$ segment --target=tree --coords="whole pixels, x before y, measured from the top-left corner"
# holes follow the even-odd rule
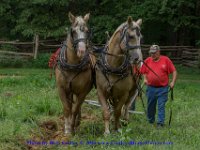
[[[200,43],[198,39],[200,36],[200,1],[194,0],[125,0],[127,1],[121,0],[0,0],[0,38],[6,39],[17,39],[28,40],[32,39],[35,34],[38,34],[42,38],[46,38],[50,37],[59,39],[64,36],[66,36],[66,28],[70,26],[67,15],[70,10],[75,15],[83,15],[89,12],[91,13],[89,24],[93,32],[93,41],[96,43],[106,43],[106,37],[105,32],[108,31],[111,35],[117,27],[122,23],[126,21],[127,17],[131,15],[135,21],[140,18],[143,18],[142,33],[144,36],[146,44],[152,44],[152,42],[157,42],[160,44],[184,45],[183,44],[191,45],[190,44],[194,45]]]

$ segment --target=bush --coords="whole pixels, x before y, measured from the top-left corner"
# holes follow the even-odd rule
[[[37,59],[33,59],[30,61],[28,66],[32,68],[32,67],[35,68],[48,68],[48,62],[51,54],[46,53],[44,54],[39,54]]]
[[[19,68],[23,67],[24,63],[25,63],[24,60],[14,59],[15,60],[11,59],[7,59],[6,61],[4,60],[0,60],[0,67],[5,68],[11,67],[15,68]]]
[[[31,68],[48,68],[48,63],[50,56],[50,54],[39,54],[37,59],[31,59],[27,60],[19,59],[14,59],[0,60],[0,67],[5,68],[5,67],[8,68],[23,68],[21,67],[28,68],[26,67]]]
[[[10,44],[1,44],[0,49],[6,51],[17,51],[19,49],[15,46]]]

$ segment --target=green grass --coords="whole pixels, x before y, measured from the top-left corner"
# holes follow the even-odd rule
[[[115,133],[112,131],[111,135],[104,137],[103,132],[104,128],[101,109],[84,103],[82,109],[82,115],[88,114],[92,115],[95,119],[83,119],[81,123],[80,130],[75,136],[71,138],[72,145],[55,145],[48,147],[43,146],[42,149],[125,149],[134,149],[132,148],[152,150],[153,149],[198,149],[200,138],[200,117],[199,119],[200,113],[199,105],[200,99],[200,71],[192,68],[186,68],[181,66],[177,66],[178,73],[178,79],[174,91],[174,100],[172,103],[168,102],[166,108],[166,125],[169,117],[169,109],[171,105],[173,112],[172,124],[170,128],[167,126],[162,129],[158,129],[152,126],[147,123],[145,115],[141,115],[137,114],[131,115],[130,122],[127,126],[121,129],[120,133]],[[31,140],[32,136],[32,131],[39,134],[41,132],[38,124],[44,120],[55,120],[62,115],[62,106],[58,96],[57,90],[55,87],[55,79],[50,80],[49,75],[51,70],[45,69],[0,69],[0,146],[0,150],[21,149],[27,149],[26,140]],[[96,90],[92,90],[86,99],[97,99]],[[136,107],[137,111],[144,111],[140,100],[137,100]],[[131,142],[123,146],[120,142]],[[88,141],[99,142],[95,144],[87,143]],[[147,142],[157,142],[157,144],[151,144]],[[165,144],[159,144],[159,142],[165,142]],[[170,144],[166,142],[172,142]],[[76,146],[72,144],[78,144]]]

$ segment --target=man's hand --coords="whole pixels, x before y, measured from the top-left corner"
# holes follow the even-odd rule
[[[174,82],[171,82],[170,85],[169,85],[171,89],[173,89],[175,84]]]
[[[146,76],[147,75],[144,75],[144,83],[146,86],[148,82]]]
[[[172,74],[172,81],[169,85],[171,89],[172,88],[173,90],[177,77],[177,71],[175,70]]]

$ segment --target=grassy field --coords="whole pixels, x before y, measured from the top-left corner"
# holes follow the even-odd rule
[[[114,149],[137,149],[145,149],[149,150],[154,149],[199,149],[200,145],[200,111],[199,107],[200,101],[200,70],[178,66],[177,65],[178,74],[179,72],[177,83],[174,90],[174,100],[172,103],[168,102],[166,112],[166,125],[169,117],[169,109],[172,105],[173,113],[171,127],[166,126],[162,129],[158,129],[154,126],[152,126],[147,123],[145,115],[137,114],[132,114],[128,126],[122,128],[119,133],[112,132],[112,134],[106,137],[103,136],[103,132],[104,128],[101,113],[101,109],[84,103],[82,109],[82,122],[78,133],[73,137],[66,139],[57,137],[62,131],[63,122],[62,118],[62,106],[58,96],[55,84],[55,78],[51,80],[49,76],[51,70],[39,69],[0,69],[0,150],[31,149]],[[144,111],[141,101],[138,98],[136,105],[136,111]],[[92,90],[86,99],[97,99],[96,94],[96,90]],[[49,122],[52,123],[50,128],[46,129],[45,127]],[[40,142],[42,143],[34,143],[34,141]]]

